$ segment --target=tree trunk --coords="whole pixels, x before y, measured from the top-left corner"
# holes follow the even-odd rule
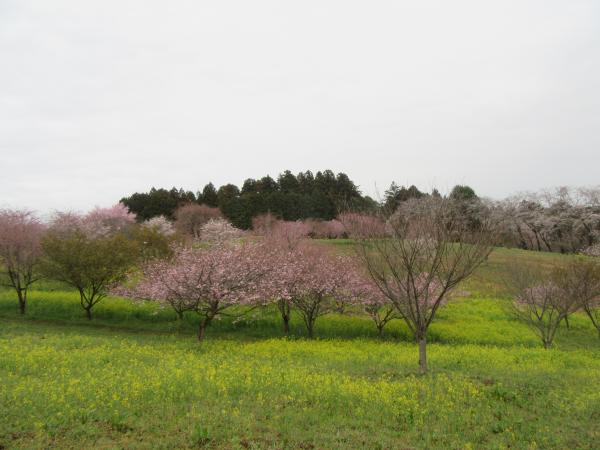
[[[419,373],[422,375],[426,373],[427,372],[427,368],[426,345],[426,337],[424,336],[419,339],[418,344],[419,342]]]
[[[314,320],[311,318],[306,321],[308,335],[309,339],[313,339],[314,335]]]
[[[568,320],[568,316],[565,316],[564,319],[566,326],[567,329],[570,329],[569,321]]]
[[[26,297],[22,292],[18,291],[18,296],[19,304],[20,314],[25,314],[26,310]]]
[[[23,301],[19,300],[19,304],[20,314],[24,315],[26,311],[26,303]]]
[[[596,320],[595,316],[593,315],[593,311],[589,308],[588,307],[584,307],[584,310],[590,319],[592,323],[597,330],[600,338],[600,322]]]
[[[284,331],[285,335],[289,335],[290,327],[289,328],[290,316],[290,306],[288,302],[282,299],[277,301],[277,306],[280,312],[282,318]]]
[[[204,317],[200,322],[198,332],[198,341],[201,342],[204,340],[206,329],[210,324],[211,320],[209,317]]]
[[[290,319],[290,318],[288,315],[284,314],[282,314],[283,323],[284,327],[284,331],[285,335],[289,335],[290,329],[289,323]]]
[[[92,316],[91,309],[94,303],[93,304],[94,297],[95,299],[95,294],[93,294],[89,297],[85,294],[83,289],[79,289],[80,299],[80,304],[85,311],[86,312],[86,316],[88,320],[92,320]]]

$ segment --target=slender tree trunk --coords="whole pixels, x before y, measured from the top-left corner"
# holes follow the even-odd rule
[[[426,336],[422,336],[418,341],[419,347],[419,373],[423,375],[427,372],[427,367],[426,344]]]
[[[93,305],[94,296],[93,294],[89,297],[86,296],[83,289],[79,289],[80,297],[80,304],[85,311],[86,312],[86,316],[88,320],[92,320],[92,316],[91,309]]]
[[[204,340],[206,329],[210,324],[212,318],[206,317],[200,321],[198,332],[198,341],[201,342]]]
[[[22,294],[24,293],[20,290],[17,291],[18,295],[19,305],[20,314],[25,314],[26,310],[26,302],[27,304],[26,298],[26,294]]]
[[[289,336],[290,329],[289,325],[290,319],[290,306],[288,302],[282,299],[280,299],[277,304],[279,310],[282,318],[283,323],[284,333]]]
[[[197,337],[199,342],[202,342],[204,339],[206,327],[205,321],[203,319],[200,323]]]
[[[289,323],[290,319],[289,315],[285,314],[282,314],[283,323],[284,327],[284,333],[287,335],[289,335],[290,329]]]
[[[568,321],[568,316],[567,314],[564,318],[564,319],[566,326],[567,329],[570,329],[569,320]]]
[[[596,320],[593,314],[593,312],[590,308],[584,307],[584,310],[590,319],[592,323],[597,330],[600,338],[600,322]]]
[[[311,317],[307,319],[306,323],[309,340],[314,338],[314,319]]]
[[[547,331],[549,332],[544,336],[542,337],[543,345],[545,349],[550,349],[552,345],[553,335],[555,334],[551,331]],[[559,322],[558,322],[555,329],[559,327],[557,326],[561,323]]]

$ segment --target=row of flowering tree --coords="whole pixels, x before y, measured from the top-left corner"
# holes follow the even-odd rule
[[[87,214],[67,213],[55,213],[49,222],[43,223],[29,211],[17,210],[0,210],[0,283],[15,290],[18,300],[20,313],[25,314],[27,307],[27,294],[30,287],[35,281],[43,277],[60,281],[71,286],[79,292],[81,306],[91,320],[93,307],[108,294],[110,288],[124,279],[130,268],[140,261],[162,257],[170,253],[172,226],[161,218],[153,219],[147,223],[136,224],[135,217],[121,204],[108,208],[96,208]]]
[[[163,217],[155,217],[140,224],[124,205],[119,204],[108,208],[96,208],[85,214],[66,212],[56,212],[48,222],[43,222],[30,211],[22,210],[0,210],[0,284],[15,290],[21,314],[25,314],[27,307],[27,296],[30,286],[41,277],[53,279],[69,285],[79,292],[81,305],[91,320],[93,307],[106,296],[112,287],[124,280],[133,267],[145,262],[166,257],[172,253],[172,243],[185,241],[185,235],[170,221]],[[242,232],[215,214],[211,208],[208,212],[201,208],[203,221],[194,229],[205,242],[217,242],[242,236]]]
[[[306,242],[300,242],[292,248],[280,241],[269,240],[260,242],[236,241],[220,241],[210,246],[183,246],[176,248],[172,258],[151,261],[142,267],[142,279],[132,288],[122,288],[117,291],[121,295],[157,301],[164,306],[172,308],[180,319],[189,311],[200,316],[198,339],[204,339],[206,329],[214,319],[237,307],[253,308],[273,303],[281,313],[284,330],[288,334],[292,307],[302,318],[309,336],[313,338],[315,325],[318,318],[334,310],[336,304],[353,295],[351,287],[358,273],[347,257],[336,255],[328,248]]]
[[[57,213],[48,224],[43,224],[30,214],[4,211],[0,216],[0,255],[7,282],[18,294],[21,311],[25,311],[27,289],[39,274],[67,283],[79,292],[81,305],[90,320],[96,304],[112,291],[126,296],[153,300],[173,309],[180,319],[187,311],[199,315],[198,340],[204,339],[207,327],[220,316],[273,304],[280,313],[284,332],[288,334],[292,311],[302,318],[309,337],[313,337],[318,319],[326,313],[346,311],[366,313],[373,321],[380,335],[389,321],[399,319],[404,321],[418,343],[420,372],[427,371],[427,332],[439,309],[459,292],[458,288],[487,258],[495,241],[493,216],[482,214],[476,222],[460,214],[452,199],[430,197],[407,201],[386,221],[378,217],[346,212],[338,217],[345,234],[355,239],[355,255],[339,255],[333,248],[309,239],[310,227],[304,222],[288,222],[269,219],[263,221],[261,237],[245,235],[222,219],[202,210],[202,224],[186,239],[179,239],[169,220],[157,219],[139,225],[124,206],[95,210],[85,215]],[[540,302],[549,306],[559,295],[586,311],[596,326],[599,322],[596,283],[596,264],[584,267],[580,265],[553,272],[552,285],[541,288],[535,283],[519,285],[515,309],[535,320]],[[557,314],[542,314],[546,323],[557,324],[576,308],[561,306]],[[550,329],[543,343],[550,342],[555,330]]]
[[[391,319],[403,319],[419,344],[419,366],[422,373],[427,371],[426,346],[427,331],[437,312],[456,292],[457,288],[487,257],[492,249],[493,236],[491,223],[482,221],[474,228],[471,222],[456,214],[454,206],[445,199],[428,199],[420,202],[408,202],[387,224],[375,217],[352,214],[342,216],[346,232],[357,241],[355,256],[345,256],[334,253],[330,247],[307,240],[307,228],[305,223],[275,221],[266,225],[265,238],[254,241],[224,240],[208,247],[200,246],[179,249],[172,259],[152,262],[143,268],[143,279],[128,295],[155,300],[172,307],[179,315],[186,311],[194,311],[201,316],[198,338],[203,339],[206,328],[214,318],[233,306],[255,307],[272,303],[276,305],[281,315],[284,331],[288,332],[292,309],[302,318],[309,336],[313,337],[316,321],[323,315],[334,311],[362,309],[372,318],[380,332]]]

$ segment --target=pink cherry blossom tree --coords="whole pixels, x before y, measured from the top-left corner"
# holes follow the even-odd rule
[[[271,291],[268,295],[272,298],[280,314],[283,325],[284,332],[287,336],[290,331],[290,324],[292,309],[292,293],[296,292],[301,279],[298,273],[299,269],[299,259],[295,250],[281,246],[274,246],[274,252],[271,259],[268,261],[272,268],[272,272]]]
[[[366,276],[362,276],[358,274],[355,278],[355,283],[352,287],[354,291],[353,297],[355,306],[358,306],[362,312],[366,314],[375,324],[379,337],[383,337],[384,329],[387,324],[392,320],[401,318],[395,307]]]
[[[0,210],[0,270],[2,275],[1,282],[15,290],[18,298],[20,314],[24,314],[26,310],[28,288],[38,279],[37,265],[42,253],[41,246],[41,241],[45,231],[45,227],[30,211],[20,210],[7,210]]]
[[[322,245],[304,244],[287,253],[284,262],[280,264],[274,275],[274,287],[278,301],[295,308],[302,318],[310,338],[314,338],[314,329],[317,319],[323,315],[330,313],[338,309],[339,303],[349,299],[353,292],[349,287],[353,284],[352,279],[355,273],[351,258],[334,254],[331,250]]]
[[[306,244],[310,227],[303,222],[278,221],[273,224],[265,235],[265,245],[273,250],[269,262],[273,270],[273,285],[275,289],[271,294],[282,318],[285,335],[289,334],[292,304],[289,292],[295,292],[297,286],[301,279],[298,274],[300,269],[300,255],[297,251],[299,247]]]
[[[164,236],[172,236],[175,232],[172,222],[168,220],[165,216],[157,216],[143,222],[142,227],[150,229],[155,231],[159,233]]]
[[[310,233],[311,237],[315,238],[324,239],[335,239],[344,237],[345,233],[345,227],[339,220],[333,219],[334,220],[320,221],[311,221],[307,223],[311,228]]]
[[[108,208],[103,208],[97,207],[85,214],[81,214],[73,211],[58,211],[54,213],[50,221],[52,232],[67,235],[75,232],[83,234],[92,239],[111,236],[119,233],[123,233],[135,225],[135,214],[129,213],[128,209],[120,203]]]
[[[91,237],[104,237],[118,233],[123,232],[128,228],[134,225],[136,220],[136,215],[129,212],[128,208],[121,203],[119,203],[111,207],[106,208],[96,207],[81,218],[81,224],[82,228],[87,235]]]
[[[264,294],[270,291],[269,282],[271,252],[261,244],[247,244],[213,246],[206,248],[178,248],[171,259],[151,262],[142,268],[143,278],[127,295],[134,297],[155,300],[162,304],[172,307],[180,317],[186,311],[193,311],[201,317],[198,331],[198,340],[203,341],[207,328],[215,318],[223,314],[225,310],[237,306],[253,306],[266,303],[269,299]]]
[[[308,237],[310,231],[310,227],[302,221],[278,221],[272,228],[271,232],[266,236],[269,241],[277,243],[280,246],[287,249],[292,250],[299,246],[301,242],[305,241]]]

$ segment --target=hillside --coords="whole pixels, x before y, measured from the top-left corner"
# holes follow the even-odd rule
[[[559,332],[554,349],[544,350],[533,333],[506,313],[501,282],[502,267],[516,259],[546,264],[563,256],[498,249],[464,288],[468,296],[450,304],[440,312],[430,331],[430,374],[417,376],[417,350],[402,323],[392,321],[383,340],[377,338],[374,326],[367,318],[332,315],[318,320],[315,341],[307,340],[297,316],[292,322],[292,337],[283,338],[275,311],[247,315],[241,322],[226,318],[214,324],[201,346],[194,339],[195,317],[178,324],[173,313],[159,310],[152,304],[134,304],[121,298],[108,298],[98,305],[93,322],[85,320],[75,294],[50,283],[41,283],[31,295],[30,308],[25,319],[18,316],[12,292],[0,292],[0,448],[299,448],[594,448],[600,438],[600,341],[586,317],[575,315]],[[336,241],[340,249],[348,249],[350,242]]]

